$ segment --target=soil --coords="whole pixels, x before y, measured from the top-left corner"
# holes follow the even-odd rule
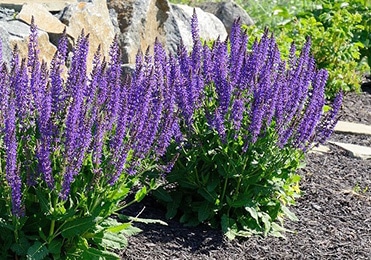
[[[142,211],[140,217],[145,218],[160,219],[167,222],[168,226],[156,224],[135,224],[144,231],[129,238],[129,246],[119,254],[124,259],[255,259],[371,259],[371,160],[362,160],[350,157],[346,152],[328,143],[332,151],[326,154],[310,153],[306,155],[307,166],[299,172],[302,176],[301,187],[303,195],[291,209],[299,217],[299,222],[285,221],[285,227],[293,232],[285,233],[285,238],[265,237],[254,237],[229,241],[224,237],[220,231],[211,229],[207,226],[191,227],[185,227],[175,220],[165,220],[165,209],[149,196],[139,204],[129,209],[131,215],[135,215]],[[352,93],[348,94],[344,97],[341,120],[371,125],[371,95],[366,87],[361,94]],[[371,147],[371,136],[334,133],[330,140],[347,142]]]

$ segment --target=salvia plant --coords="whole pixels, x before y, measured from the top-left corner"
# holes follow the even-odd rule
[[[235,22],[228,41],[216,40],[211,47],[200,42],[197,26],[197,18],[195,14],[192,18],[193,49],[188,53],[184,46],[179,45],[177,58],[170,58],[170,80],[175,81],[176,99],[179,116],[179,127],[181,135],[168,150],[167,157],[179,156],[171,172],[165,176],[164,185],[153,192],[157,198],[166,204],[168,218],[179,217],[181,222],[190,225],[206,223],[214,227],[221,228],[228,238],[244,237],[256,234],[282,236],[284,217],[295,220],[296,216],[288,208],[300,194],[299,183],[300,177],[295,171],[302,166],[304,153],[314,146],[325,141],[330,136],[337,121],[337,113],[341,105],[342,95],[338,94],[329,110],[325,109],[324,87],[328,76],[326,70],[316,68],[314,59],[310,54],[310,39],[308,38],[299,55],[295,55],[297,49],[292,45],[288,60],[282,60],[274,37],[266,30],[261,39],[253,42],[251,49],[247,48],[248,40],[246,33],[242,31],[239,22]]]
[[[165,51],[157,46],[156,57],[138,55],[135,73],[129,78],[122,78],[119,46],[116,40],[111,45],[108,62],[98,49],[95,55],[91,73],[87,69],[87,56],[89,48],[89,35],[82,33],[72,51],[72,57],[66,69],[67,39],[65,33],[60,40],[57,51],[50,66],[38,59],[37,27],[32,21],[27,59],[21,59],[16,46],[10,64],[1,61],[0,74],[0,233],[0,259],[120,259],[114,251],[127,246],[127,237],[141,231],[132,225],[133,219],[120,214],[120,210],[134,202],[141,200],[156,184],[152,182],[147,186],[137,186],[139,178],[143,172],[153,170],[165,172],[171,168],[171,164],[159,165],[158,160],[165,152],[175,131],[177,122],[174,108],[175,92],[161,74],[165,65]],[[134,191],[132,200],[127,198]]]

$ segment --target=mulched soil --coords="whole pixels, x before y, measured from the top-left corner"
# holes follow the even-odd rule
[[[286,238],[264,237],[252,237],[247,239],[228,241],[219,230],[211,230],[208,226],[192,227],[184,227],[175,220],[165,220],[165,209],[150,197],[128,210],[131,215],[135,215],[142,211],[140,217],[145,218],[161,219],[167,222],[168,226],[153,224],[135,224],[144,231],[130,238],[128,248],[121,252],[122,259],[250,259],[371,259],[371,160],[362,160],[353,158],[340,148],[330,145],[331,152],[327,154],[307,154],[306,159],[307,164],[306,168],[300,171],[302,177],[301,188],[304,194],[291,209],[300,218],[298,222],[287,221],[284,226],[294,232],[285,234]],[[371,125],[371,94],[366,91],[359,94],[352,93],[345,96],[341,113],[341,120]],[[365,145],[371,147],[371,137],[367,136],[335,133],[330,140]]]

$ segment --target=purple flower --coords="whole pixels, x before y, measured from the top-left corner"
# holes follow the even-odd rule
[[[39,112],[39,117],[37,121],[38,126],[40,135],[39,142],[37,146],[36,156],[39,164],[39,168],[46,183],[49,188],[52,189],[54,188],[54,179],[52,175],[51,158],[52,133],[52,124],[51,120],[52,104],[52,100],[50,87],[49,83],[43,90],[41,109]]]
[[[8,101],[10,93],[9,76],[8,77],[7,69],[5,64],[1,64],[0,71],[0,131],[1,133],[5,124],[5,120],[8,103]]]
[[[3,63],[3,52],[2,45],[2,41],[0,38],[0,65],[4,64]]]
[[[245,108],[245,104],[243,99],[239,98],[235,99],[237,100],[234,100],[231,112],[231,117],[233,124],[234,129],[236,132],[236,133],[240,130],[243,118],[243,116]]]
[[[317,125],[316,132],[317,133],[316,140],[318,143],[323,144],[331,135],[338,120],[338,113],[340,110],[342,104],[342,100],[343,96],[341,92],[336,95],[336,96],[333,102],[331,110],[327,113],[320,123]]]
[[[323,107],[325,103],[324,92],[324,88],[328,75],[327,71],[323,70],[319,70],[312,83],[312,89],[310,93],[310,99],[308,104],[306,107],[304,115],[302,117],[298,127],[296,131],[297,131],[294,143],[295,146],[299,148],[304,149],[308,146],[307,142],[308,142],[314,133],[315,128],[319,121],[321,116]]]
[[[213,117],[209,123],[213,129],[217,132],[221,140],[224,142],[226,141],[226,129],[224,123],[224,119],[221,112],[218,110],[216,110],[213,116]]]
[[[110,50],[109,54],[110,58],[109,65],[107,70],[108,78],[108,88],[109,94],[108,92],[110,102],[108,102],[108,115],[109,120],[108,124],[108,128],[111,129],[113,123],[116,119],[120,104],[119,105],[120,100],[119,100],[121,88],[120,89],[121,79],[121,55],[119,50],[119,46],[117,38],[115,38],[111,46],[110,45]]]
[[[240,76],[243,71],[243,67],[246,54],[246,51],[248,40],[247,34],[241,30],[240,20],[238,19],[233,23],[230,35],[230,67],[231,75],[231,79],[232,85],[237,86],[235,87],[240,87],[241,82],[243,77]]]
[[[201,64],[201,58],[202,46],[199,34],[198,23],[198,19],[196,13],[196,9],[194,9],[193,14],[191,20],[191,30],[193,42],[193,47],[191,56],[192,62],[192,66],[193,73],[197,73],[200,68]]]
[[[16,128],[16,113],[15,104],[13,99],[11,99],[8,108],[8,110],[5,122],[5,134],[4,141],[6,152],[6,179],[11,189],[12,207],[12,212],[15,216],[19,217],[23,215],[22,204],[22,193],[21,189],[22,187],[22,183],[17,166],[17,151]]]
[[[263,124],[264,115],[266,111],[263,109],[265,109],[264,102],[264,89],[262,88],[254,91],[254,97],[250,113],[250,124],[248,130],[250,134],[250,138],[248,141],[252,144],[254,144],[258,138],[260,132]]]

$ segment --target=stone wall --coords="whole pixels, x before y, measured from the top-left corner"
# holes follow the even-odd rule
[[[117,34],[122,54],[122,62],[126,64],[133,64],[138,51],[145,52],[147,48],[152,46],[156,38],[164,45],[168,52],[176,54],[177,45],[181,40],[189,49],[192,44],[190,28],[190,20],[194,9],[198,15],[200,35],[203,40],[216,40],[219,36],[222,40],[227,37],[232,21],[238,17],[246,24],[253,24],[252,20],[243,9],[232,1],[205,4],[198,7],[192,7],[184,5],[172,4],[166,0],[88,0],[84,1],[78,0],[35,0],[26,2],[22,0],[0,0],[0,38],[2,42],[3,56],[3,61],[9,61],[13,48],[17,44],[22,57],[26,57],[29,32],[29,26],[32,15],[38,28],[39,37],[40,57],[50,63],[55,51],[59,38],[65,28],[72,46],[76,41],[82,30],[89,35],[90,43],[89,59],[91,59],[96,49],[100,44],[104,54],[108,54],[109,46]]]

